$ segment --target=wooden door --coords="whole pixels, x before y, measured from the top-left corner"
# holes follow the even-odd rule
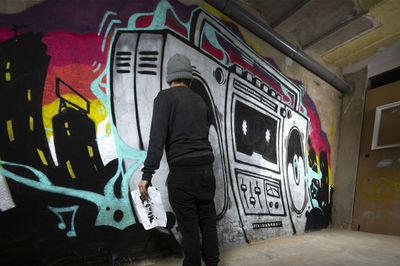
[[[352,222],[352,230],[396,235],[400,235],[400,81],[399,81],[371,90],[367,92],[362,131],[359,163]]]

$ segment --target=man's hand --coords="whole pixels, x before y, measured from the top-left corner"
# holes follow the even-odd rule
[[[139,191],[142,197],[144,197],[146,200],[149,196],[147,189],[150,184],[150,182],[146,180],[141,180],[138,185]]]

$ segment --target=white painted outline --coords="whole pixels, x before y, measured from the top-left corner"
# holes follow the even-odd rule
[[[385,148],[400,147],[400,143],[393,144],[389,145],[378,145],[379,133],[379,132],[381,121],[382,112],[385,110],[397,107],[400,107],[400,101],[399,101],[388,104],[379,106],[376,107],[376,108],[374,124],[373,135],[372,139],[371,150],[383,149]]]

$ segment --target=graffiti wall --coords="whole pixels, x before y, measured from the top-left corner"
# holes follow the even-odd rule
[[[217,186],[216,201],[220,246],[276,236],[291,235],[325,227],[329,224],[331,200],[331,156],[329,139],[322,130],[318,111],[303,82],[281,72],[273,58],[260,55],[235,24],[212,12],[208,6],[186,6],[174,0],[152,1],[56,1],[44,0],[24,9],[0,14],[0,178],[1,261],[14,263],[28,259],[39,264],[70,263],[108,264],[112,261],[128,262],[149,257],[180,253],[179,237],[174,214],[168,202],[166,182],[168,166],[164,156],[152,183],[161,191],[168,219],[167,229],[145,231],[138,222],[130,198],[130,190],[136,190],[148,144],[153,100],[159,91],[167,88],[165,74],[167,60],[178,51],[191,59],[194,77],[191,89],[203,98],[213,116],[209,137],[215,153],[214,168]]]

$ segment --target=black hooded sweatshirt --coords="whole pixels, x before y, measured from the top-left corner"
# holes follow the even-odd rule
[[[211,145],[208,139],[209,129],[211,121],[210,113],[206,104],[202,97],[186,87],[182,86],[179,86],[160,91],[154,100],[149,145],[146,159],[144,163],[142,179],[151,181],[152,176],[159,167],[160,161],[162,157],[164,146],[166,153],[169,167],[193,166],[211,164],[214,159]]]

